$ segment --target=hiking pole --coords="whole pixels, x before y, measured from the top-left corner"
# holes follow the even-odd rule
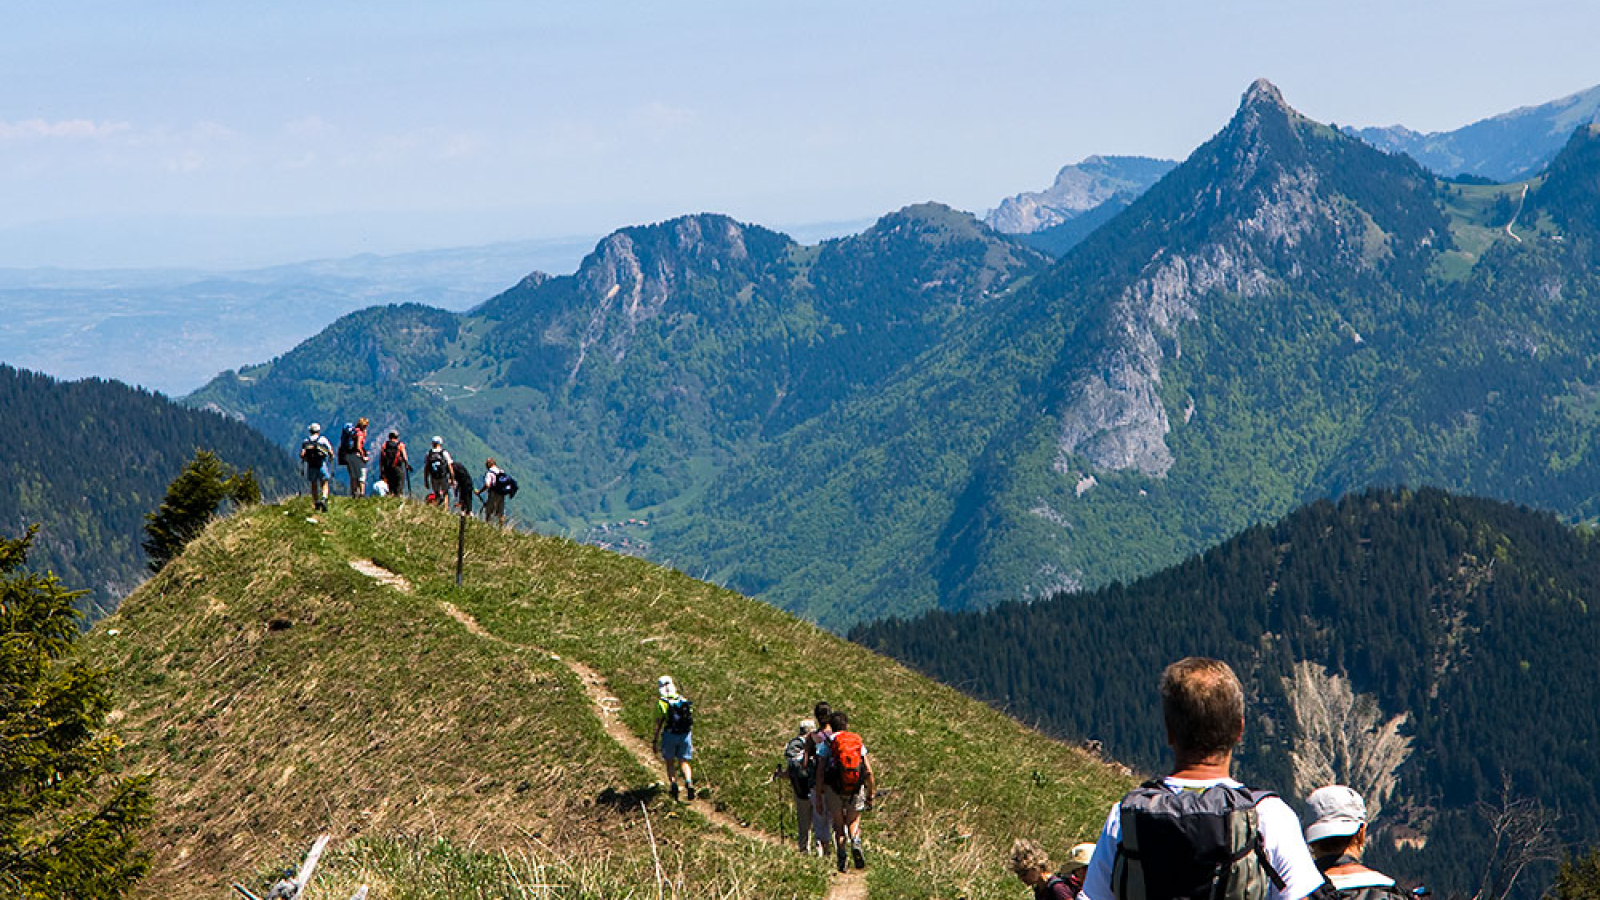
[[[461,514],[458,518],[458,541],[455,580],[456,586],[461,586],[462,582],[464,554],[464,542],[466,530],[466,516]]]

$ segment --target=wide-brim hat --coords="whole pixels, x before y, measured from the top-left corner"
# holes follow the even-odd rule
[[[1069,853],[1066,868],[1068,872],[1089,866],[1097,844],[1088,842],[1075,845]]]

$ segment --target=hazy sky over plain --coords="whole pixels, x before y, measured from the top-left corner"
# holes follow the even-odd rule
[[[1323,121],[1445,130],[1522,105],[1541,103],[1600,83],[1600,4],[1589,0],[1402,2],[1398,0],[1100,0],[1096,2],[630,2],[320,2],[224,3],[67,0],[7,3],[0,51],[0,266],[237,265],[608,231],[623,225],[708,209],[773,226],[859,220],[929,198],[981,213],[1006,195],[1047,185],[1059,166],[1097,152],[1181,158],[1222,126],[1253,78],[1270,77],[1301,112]]]

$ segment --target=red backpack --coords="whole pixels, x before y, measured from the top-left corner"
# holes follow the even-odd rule
[[[833,735],[829,742],[830,749],[824,774],[828,785],[841,795],[855,794],[862,786],[865,779],[864,745],[860,736],[844,730]]]

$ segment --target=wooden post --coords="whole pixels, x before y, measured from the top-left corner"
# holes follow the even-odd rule
[[[464,513],[459,516],[458,531],[458,539],[455,582],[458,587],[462,585],[464,554],[464,543],[466,530],[467,518]]]

